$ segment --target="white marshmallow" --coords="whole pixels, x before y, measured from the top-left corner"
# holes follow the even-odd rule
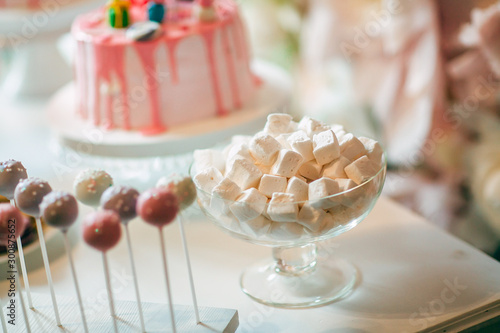
[[[341,204],[351,207],[357,199],[361,197],[363,195],[363,191],[360,189],[355,189],[357,190],[350,191],[346,193],[341,194],[339,198]],[[337,178],[336,181],[339,185],[339,189],[342,193],[343,192],[350,190],[357,186],[357,184],[350,179],[346,178]]]
[[[335,220],[333,216],[330,212],[326,212],[326,213],[321,223],[320,229],[318,230],[316,234],[320,234],[319,235],[327,233],[331,230],[337,226],[336,220]]]
[[[210,149],[203,149],[201,150],[195,150],[193,154],[195,171],[199,173],[208,168],[213,167],[217,169],[223,174],[225,170],[225,161],[223,153],[221,151]]]
[[[292,150],[292,148],[287,140],[291,134],[292,133],[285,133],[277,136],[276,139],[284,149]]]
[[[247,144],[247,146],[252,138],[252,136],[246,135],[234,135],[231,139],[231,143],[234,144],[240,143]]]
[[[301,154],[305,161],[310,161],[314,159],[313,150],[313,145],[312,141],[304,130],[300,130],[295,132],[288,136],[287,141],[293,150]]]
[[[356,216],[355,211],[356,213],[356,210],[345,206],[340,205],[329,211],[329,212],[333,218],[334,224],[334,226],[343,225],[347,224],[353,220]],[[362,213],[360,212],[359,216]]]
[[[329,127],[325,124],[319,121],[313,119],[307,116],[306,116],[301,119],[301,120],[298,125],[298,129],[303,130],[311,139],[316,134],[324,131],[329,130]]]
[[[322,209],[318,209],[311,206],[306,204],[300,209],[297,222],[307,228],[313,232],[317,232],[321,229],[323,220],[326,214],[326,212]]]
[[[225,214],[229,212],[229,208],[233,203],[233,202],[241,193],[241,189],[236,183],[231,180],[227,178],[223,178],[212,190],[212,198],[210,204],[210,208],[211,212],[216,213]]]
[[[264,134],[266,135],[257,135],[250,141],[249,148],[251,156],[253,157],[258,164],[267,165],[273,164],[279,151],[281,147],[280,143],[270,135]]]
[[[269,174],[271,170],[272,165],[269,166],[265,165],[256,164],[256,167],[261,171],[263,175],[265,174]]]
[[[247,145],[243,143],[236,143],[229,146],[224,150],[225,152],[226,160],[225,167],[227,171],[228,171],[231,165],[234,161],[234,160],[239,159],[241,158],[246,159],[253,163],[254,163],[253,159],[250,154],[249,149]]]
[[[334,179],[337,178],[347,178],[347,175],[345,173],[344,168],[352,162],[344,156],[340,156],[339,158],[335,160],[324,166],[322,176]]]
[[[324,198],[338,193],[339,193],[339,186],[336,181],[325,177],[323,177],[309,184],[308,196],[309,196],[310,205],[316,208],[328,209],[338,204],[338,198],[335,197],[331,198]]]
[[[207,193],[211,193],[213,189],[223,178],[222,173],[217,169],[213,167],[209,167],[196,174],[193,180],[198,188]]]
[[[336,135],[338,139],[339,137],[338,133],[341,134],[347,133],[346,132],[344,126],[339,124],[332,124],[330,127],[334,132]]]
[[[383,150],[379,143],[375,140],[364,137],[359,137],[359,139],[363,144],[365,148],[367,157],[379,168],[381,167],[382,163]]]
[[[262,176],[262,172],[250,161],[246,159],[241,158],[233,161],[230,166],[229,170],[226,174],[226,177],[230,179],[236,183],[243,191],[251,187],[257,187]]]
[[[322,166],[318,164],[314,159],[313,161],[309,161],[301,165],[298,172],[300,175],[306,178],[311,180],[315,180],[321,177]]]
[[[299,169],[303,161],[302,156],[298,153],[291,150],[283,149],[280,150],[276,161],[272,167],[270,173],[274,175],[277,175],[289,178],[295,175]]]
[[[351,161],[353,161],[364,155],[366,152],[364,145],[360,140],[351,133],[347,133],[339,140],[340,150],[341,154]]]
[[[318,164],[323,165],[328,163],[336,159],[340,156],[340,149],[338,141],[335,135],[332,130],[328,130],[317,134],[313,135],[313,153],[315,157]]]
[[[378,170],[369,159],[368,157],[364,155],[356,160],[350,164],[344,169],[348,177],[352,180],[357,184],[361,184],[376,174]]]
[[[267,197],[254,188],[249,189],[244,191],[236,198],[236,202],[232,203],[229,208],[236,218],[241,222],[245,222],[256,218],[261,215],[265,208],[267,201]]]
[[[298,205],[294,203],[296,201],[293,194],[285,193],[274,193],[270,202],[268,206],[267,213],[272,221],[281,222],[293,222],[297,220],[298,210]]]
[[[268,237],[275,240],[282,240],[282,241],[299,239],[304,233],[304,227],[297,223],[291,222],[293,223],[279,222],[272,222],[271,226],[268,233]]]
[[[294,130],[291,125],[292,121],[292,117],[288,114],[282,113],[274,113],[268,115],[266,124],[263,130],[271,135],[276,136],[283,133],[288,133]]]
[[[262,215],[259,216],[251,220],[245,222],[241,222],[240,225],[243,232],[255,238],[260,237],[268,233],[272,223],[273,222]]]
[[[286,193],[288,193],[293,194],[296,201],[307,201],[308,199],[308,191],[309,185],[303,180],[297,177],[292,177],[288,182],[288,184],[286,188]]]
[[[274,192],[285,192],[287,185],[287,181],[286,177],[272,175],[264,174],[260,182],[258,190],[267,197],[271,198]]]

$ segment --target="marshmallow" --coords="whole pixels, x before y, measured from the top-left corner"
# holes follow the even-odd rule
[[[274,192],[285,192],[287,185],[287,181],[286,177],[264,174],[260,182],[258,190],[267,197],[271,198]]]
[[[211,213],[216,217],[218,212],[218,214],[225,214],[229,212],[229,208],[233,203],[233,202],[241,193],[241,189],[236,183],[231,180],[227,178],[223,178],[212,190],[212,197],[211,201],[210,206]]]
[[[221,151],[209,149],[204,149],[200,150],[195,150],[193,156],[194,154],[194,166],[196,172],[201,172],[206,169],[213,167],[217,169],[222,173],[225,171],[225,161],[223,153]]]
[[[268,206],[267,213],[272,221],[281,222],[293,222],[297,220],[298,210],[298,206],[295,202],[295,198],[293,194],[285,193],[274,193],[270,202]]]
[[[329,130],[329,127],[325,124],[319,121],[313,119],[309,117],[305,116],[301,120],[298,125],[298,129],[303,130],[311,139],[316,134],[324,131]]]
[[[244,233],[253,237],[260,237],[268,233],[272,223],[272,221],[261,215],[259,215],[259,216],[251,220],[244,222],[240,223],[241,228]]]
[[[339,143],[340,147],[340,151],[342,155],[351,161],[353,161],[364,155],[366,152],[365,148],[363,144],[360,140],[351,133],[347,133],[340,139]]]
[[[379,168],[380,168],[382,164],[383,150],[379,143],[375,140],[364,137],[359,137],[360,142],[364,145],[366,152],[367,157]]]
[[[257,164],[256,166],[262,173],[263,174],[270,174],[271,171],[271,167],[273,166],[269,166]]]
[[[297,223],[291,222],[293,223],[279,222],[272,222],[268,233],[268,237],[275,240],[282,240],[282,241],[299,239],[304,233],[304,227]]]
[[[347,178],[347,176],[344,170],[345,167],[351,163],[351,161],[345,157],[344,156],[340,156],[339,158],[331,162],[324,167],[322,175],[324,177],[333,178],[331,179],[338,178]]]
[[[270,135],[265,134],[263,135],[257,135],[251,140],[249,144],[249,148],[251,155],[256,161],[259,164],[265,165],[269,165],[273,164],[276,159],[276,157],[281,148],[280,143]]]
[[[265,123],[264,131],[272,136],[276,136],[282,133],[288,133],[293,131],[293,123],[292,118],[289,114],[281,113],[276,113],[268,115],[266,125]]]
[[[326,212],[326,213],[322,221],[321,220],[321,225],[319,229],[316,233],[317,234],[325,234],[337,226],[336,220],[335,220],[333,216],[330,212]]]
[[[231,139],[231,143],[234,144],[242,143],[248,145],[252,138],[252,136],[246,135],[234,135]]]
[[[230,164],[229,170],[226,174],[226,177],[230,179],[234,182],[243,190],[245,190],[251,187],[257,187],[262,176],[262,172],[250,161],[246,159],[240,158],[242,159],[236,159]]]
[[[303,161],[302,156],[298,153],[291,150],[283,149],[280,150],[276,161],[272,167],[270,173],[274,175],[277,175],[289,178],[295,175],[299,169]]]
[[[292,150],[292,148],[287,140],[291,134],[292,133],[284,133],[277,136],[276,139],[284,149]]]
[[[226,161],[225,166],[226,170],[230,170],[229,169],[234,160],[243,158],[248,160],[253,163],[254,163],[253,159],[250,154],[248,146],[244,143],[236,143],[228,146],[224,151],[226,157]]]
[[[350,223],[356,216],[356,211],[358,211],[359,212],[358,217],[363,212],[345,206],[339,205],[333,209],[329,211],[329,212],[333,218],[334,226],[343,225]]]
[[[337,182],[339,186],[339,190],[342,192],[348,191],[347,193],[342,193],[340,196],[340,201],[339,202],[344,205],[351,207],[358,198],[363,195],[362,189],[358,189],[351,191],[348,190],[350,190],[357,186],[357,184],[350,179],[346,178],[337,178],[336,181]]]
[[[298,172],[300,175],[306,178],[311,180],[315,180],[321,177],[322,166],[317,163],[315,162],[317,161],[309,161],[301,165]]]
[[[193,180],[198,188],[207,193],[211,193],[213,189],[223,178],[223,176],[219,170],[214,167],[210,167],[203,170],[194,176]]]
[[[325,177],[323,177],[309,184],[308,196],[309,196],[310,205],[316,208],[320,208],[327,209],[332,207],[338,204],[338,197],[328,198],[324,198],[338,193],[339,193],[339,186],[336,181]]]
[[[337,138],[339,138],[339,134],[338,136],[337,133],[342,134],[342,135],[346,133],[344,126],[339,124],[332,124],[330,127],[330,129],[336,134]]]
[[[322,209],[318,209],[311,206],[306,203],[300,210],[298,217],[297,222],[307,228],[313,232],[317,232],[321,229],[323,220],[326,214],[326,212]]]
[[[368,157],[364,155],[356,160],[350,164],[344,169],[348,177],[352,180],[357,184],[361,184],[372,177],[377,173],[377,169],[369,159]]]
[[[335,135],[332,130],[327,130],[314,135],[313,138],[313,153],[315,157],[318,164],[323,165],[328,163],[336,159],[340,156],[340,149],[338,141]]]
[[[297,177],[292,177],[288,182],[288,184],[286,188],[286,193],[288,193],[293,194],[296,201],[307,201],[308,199],[308,189],[309,185],[303,180]]]
[[[314,159],[313,150],[313,144],[311,140],[305,131],[301,130],[295,132],[288,136],[287,140],[292,149],[302,155],[305,161],[310,161]]]
[[[229,208],[235,217],[241,222],[245,222],[256,218],[261,215],[265,208],[267,201],[267,197],[254,188],[249,189],[244,191],[236,198],[236,202],[232,203]]]

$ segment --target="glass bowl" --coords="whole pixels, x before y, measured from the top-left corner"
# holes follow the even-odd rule
[[[355,287],[358,273],[355,267],[344,259],[332,257],[318,257],[316,243],[339,235],[355,227],[370,213],[382,190],[386,174],[386,158],[382,156],[381,167],[375,175],[363,183],[348,190],[321,199],[278,204],[245,204],[241,202],[222,199],[197,187],[197,201],[204,214],[218,227],[233,236],[252,243],[271,247],[273,260],[269,260],[255,264],[244,271],[240,280],[242,291],[256,301],[271,306],[287,308],[307,308],[327,304],[347,296]],[[309,215],[312,221],[316,215],[316,223],[306,226],[295,221],[282,222],[288,218],[279,212],[289,211],[292,206],[301,211],[306,205],[313,211],[323,211],[323,213]],[[240,220],[232,213],[237,209],[247,211],[246,218]],[[190,167],[190,176],[195,177],[194,166]]]

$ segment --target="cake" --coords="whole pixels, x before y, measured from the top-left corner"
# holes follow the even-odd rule
[[[139,131],[147,136],[162,133],[173,127],[209,118],[225,116],[242,108],[253,96],[258,88],[259,80],[251,71],[249,53],[243,24],[234,0],[168,1],[164,3],[165,15],[157,30],[138,39],[131,29],[137,29],[137,25],[148,21],[148,13],[151,5],[143,1],[111,0],[127,4],[126,28],[113,28],[110,24],[109,6],[78,16],[72,27],[72,34],[76,41],[75,69],[78,104],[76,117],[93,125],[108,130]],[[207,16],[207,6],[213,10],[214,17]]]

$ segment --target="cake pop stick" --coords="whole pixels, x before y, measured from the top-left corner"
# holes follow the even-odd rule
[[[39,206],[42,201],[44,196],[52,191],[51,187],[47,182],[37,178],[30,178],[20,181],[16,187],[14,195],[18,208],[26,214],[33,216],[36,220],[36,224],[43,261],[51,295],[57,326],[61,326],[60,316],[54,290],[49,261],[40,216],[40,210]]]
[[[102,252],[104,270],[106,282],[110,312],[113,319],[114,331],[118,333],[114,303],[109,274],[109,267],[106,253],[118,243],[121,237],[120,217],[115,212],[107,210],[96,212],[88,214],[83,221],[83,238],[88,245]]]
[[[27,171],[21,162],[13,160],[8,160],[0,163],[0,195],[4,196],[10,200],[12,206],[16,207],[14,197],[15,188],[21,179],[27,179]],[[21,238],[16,239],[22,271],[23,280],[28,300],[28,305],[33,310],[33,306],[27,270],[24,257],[24,253]]]
[[[28,223],[25,218],[19,210],[13,206],[7,203],[0,204],[0,245],[10,248],[14,247],[14,239],[20,239],[20,237],[23,233]],[[18,276],[19,268],[18,261],[16,261],[14,265],[9,263],[9,270],[11,271],[15,268],[17,268],[15,283],[21,299],[21,305],[26,323],[27,330],[30,331],[29,319],[28,318],[23,296],[20,288]],[[4,313],[0,314],[2,318],[2,325],[4,322]],[[18,259],[20,256],[19,251],[18,253]],[[12,221],[14,221],[14,225],[12,225]]]
[[[164,177],[159,180],[156,186],[160,188],[164,187],[172,191],[177,197],[179,204],[180,212],[178,215],[179,226],[182,240],[183,247],[186,259],[189,279],[192,297],[196,320],[197,325],[201,322],[194,283],[187,242],[184,229],[182,212],[192,204],[196,197],[196,188],[191,178],[189,177],[180,177],[174,176],[169,179]]]
[[[31,329],[30,325],[29,320],[27,309],[24,301],[24,297],[20,288],[19,279],[16,279],[16,285],[19,291],[20,304],[23,311],[23,315],[25,322],[26,327],[26,331],[27,333],[31,333]],[[17,269],[19,272],[19,268],[17,265]]]
[[[100,199],[104,191],[113,185],[113,179],[109,174],[102,170],[96,170],[88,169],[79,173],[75,179],[74,184],[74,192],[77,199],[84,204],[92,207],[96,210],[100,203]]]
[[[142,332],[146,332],[143,313],[142,304],[140,296],[138,281],[133,254],[128,225],[130,221],[136,217],[136,205],[139,192],[131,187],[121,186],[114,186],[107,189],[103,194],[101,198],[101,207],[106,210],[111,210],[118,214],[125,229],[129,258],[130,258],[131,268],[133,275],[136,298],[139,314],[140,323]]]
[[[0,316],[0,318],[2,326],[3,332],[7,333],[7,325],[5,319],[5,317],[3,313],[1,313]],[[0,304],[0,306],[3,310],[3,306],[1,301]]]
[[[43,198],[40,208],[42,216],[47,224],[60,230],[63,234],[66,251],[70,265],[71,271],[79,305],[80,313],[85,333],[88,332],[88,328],[83,304],[77,277],[67,233],[69,229],[74,223],[78,216],[78,204],[74,196],[65,192],[51,192]]]
[[[172,192],[162,188],[153,188],[141,194],[138,199],[136,210],[143,220],[148,223],[159,228],[159,233],[161,246],[162,258],[166,282],[167,297],[169,302],[172,329],[174,333],[176,332],[176,326],[168,272],[168,269],[165,244],[163,232],[163,227],[172,222],[175,218],[179,209],[177,198]]]

